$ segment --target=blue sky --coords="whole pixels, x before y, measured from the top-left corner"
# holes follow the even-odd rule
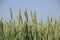
[[[4,0],[0,3],[0,17],[2,17],[4,19],[2,20],[6,20],[10,18],[10,12],[9,8],[12,7],[13,14],[14,20],[18,14],[18,10],[21,9],[21,13],[24,21],[25,18],[24,13],[25,7],[28,11],[29,16],[30,18],[30,10],[34,11],[32,12],[36,11],[37,15],[37,20],[40,20],[42,18],[44,20],[46,20],[48,15],[49,16],[51,17],[52,16],[54,18],[58,18],[60,15],[60,2],[59,4],[60,1],[58,0],[8,0],[4,1]],[[2,3],[2,4],[1,5],[1,3]]]

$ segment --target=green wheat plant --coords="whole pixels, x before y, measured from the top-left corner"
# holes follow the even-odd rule
[[[9,21],[3,21],[1,17],[0,22],[0,40],[60,40],[60,19],[59,17],[57,21],[56,18],[54,21],[52,17],[48,17],[46,22],[43,22],[42,18],[40,21],[37,21],[37,17],[36,19],[37,15],[36,17],[36,11],[32,12],[32,10],[30,10],[30,15],[31,13],[30,17],[31,15],[31,22],[29,19],[28,12],[26,8],[24,12],[25,18],[24,22],[21,14],[21,10],[19,8],[18,13],[18,15],[16,17],[17,20],[13,19],[12,7],[11,9],[10,7],[10,17]]]

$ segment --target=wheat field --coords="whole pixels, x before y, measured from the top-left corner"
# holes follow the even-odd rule
[[[33,14],[32,11],[30,11],[31,15],[32,20],[31,18],[32,22],[29,21],[27,10],[24,11],[24,13],[26,20],[23,21],[21,14],[21,10],[18,11],[18,15],[16,19],[19,21],[13,20],[12,9],[11,7],[10,9],[10,15],[11,13],[10,17],[11,17],[9,21],[5,22],[7,21],[3,22],[1,17],[0,22],[0,40],[60,40],[60,21],[59,17],[57,22],[56,18],[54,21],[52,17],[48,17],[47,19],[48,21],[44,23],[42,20],[42,18],[38,23],[36,18],[36,14],[35,10]]]

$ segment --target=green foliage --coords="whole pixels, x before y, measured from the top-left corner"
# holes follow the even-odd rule
[[[36,13],[36,12],[35,10],[33,14],[31,10],[30,12],[31,14],[31,18],[32,22],[30,22],[28,18],[28,13],[26,8],[24,12],[24,13],[26,20],[24,22],[21,15],[21,10],[18,11],[18,17],[17,15],[18,24],[16,20],[13,21],[12,9],[10,7],[11,20],[8,21],[10,22],[3,22],[1,18],[0,21],[0,40],[60,40],[60,22],[59,24],[60,20],[60,18],[58,22],[56,19],[54,21],[52,17],[48,17],[48,21],[44,23],[42,20],[42,18],[40,22],[37,22]]]

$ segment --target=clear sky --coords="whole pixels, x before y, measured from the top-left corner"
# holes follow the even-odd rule
[[[21,9],[21,13],[24,20],[25,18],[24,13],[25,7],[28,11],[29,16],[30,18],[30,10],[34,11],[32,12],[36,11],[37,15],[37,20],[40,20],[42,18],[44,20],[46,20],[48,15],[49,16],[51,17],[52,16],[54,18],[58,18],[60,15],[60,1],[58,0],[8,0],[4,1],[4,0],[0,3],[0,17],[2,17],[4,21],[5,20],[6,20],[10,18],[10,12],[9,8],[12,7],[13,14],[14,20],[18,14],[18,9]],[[2,6],[1,4],[2,2]]]

